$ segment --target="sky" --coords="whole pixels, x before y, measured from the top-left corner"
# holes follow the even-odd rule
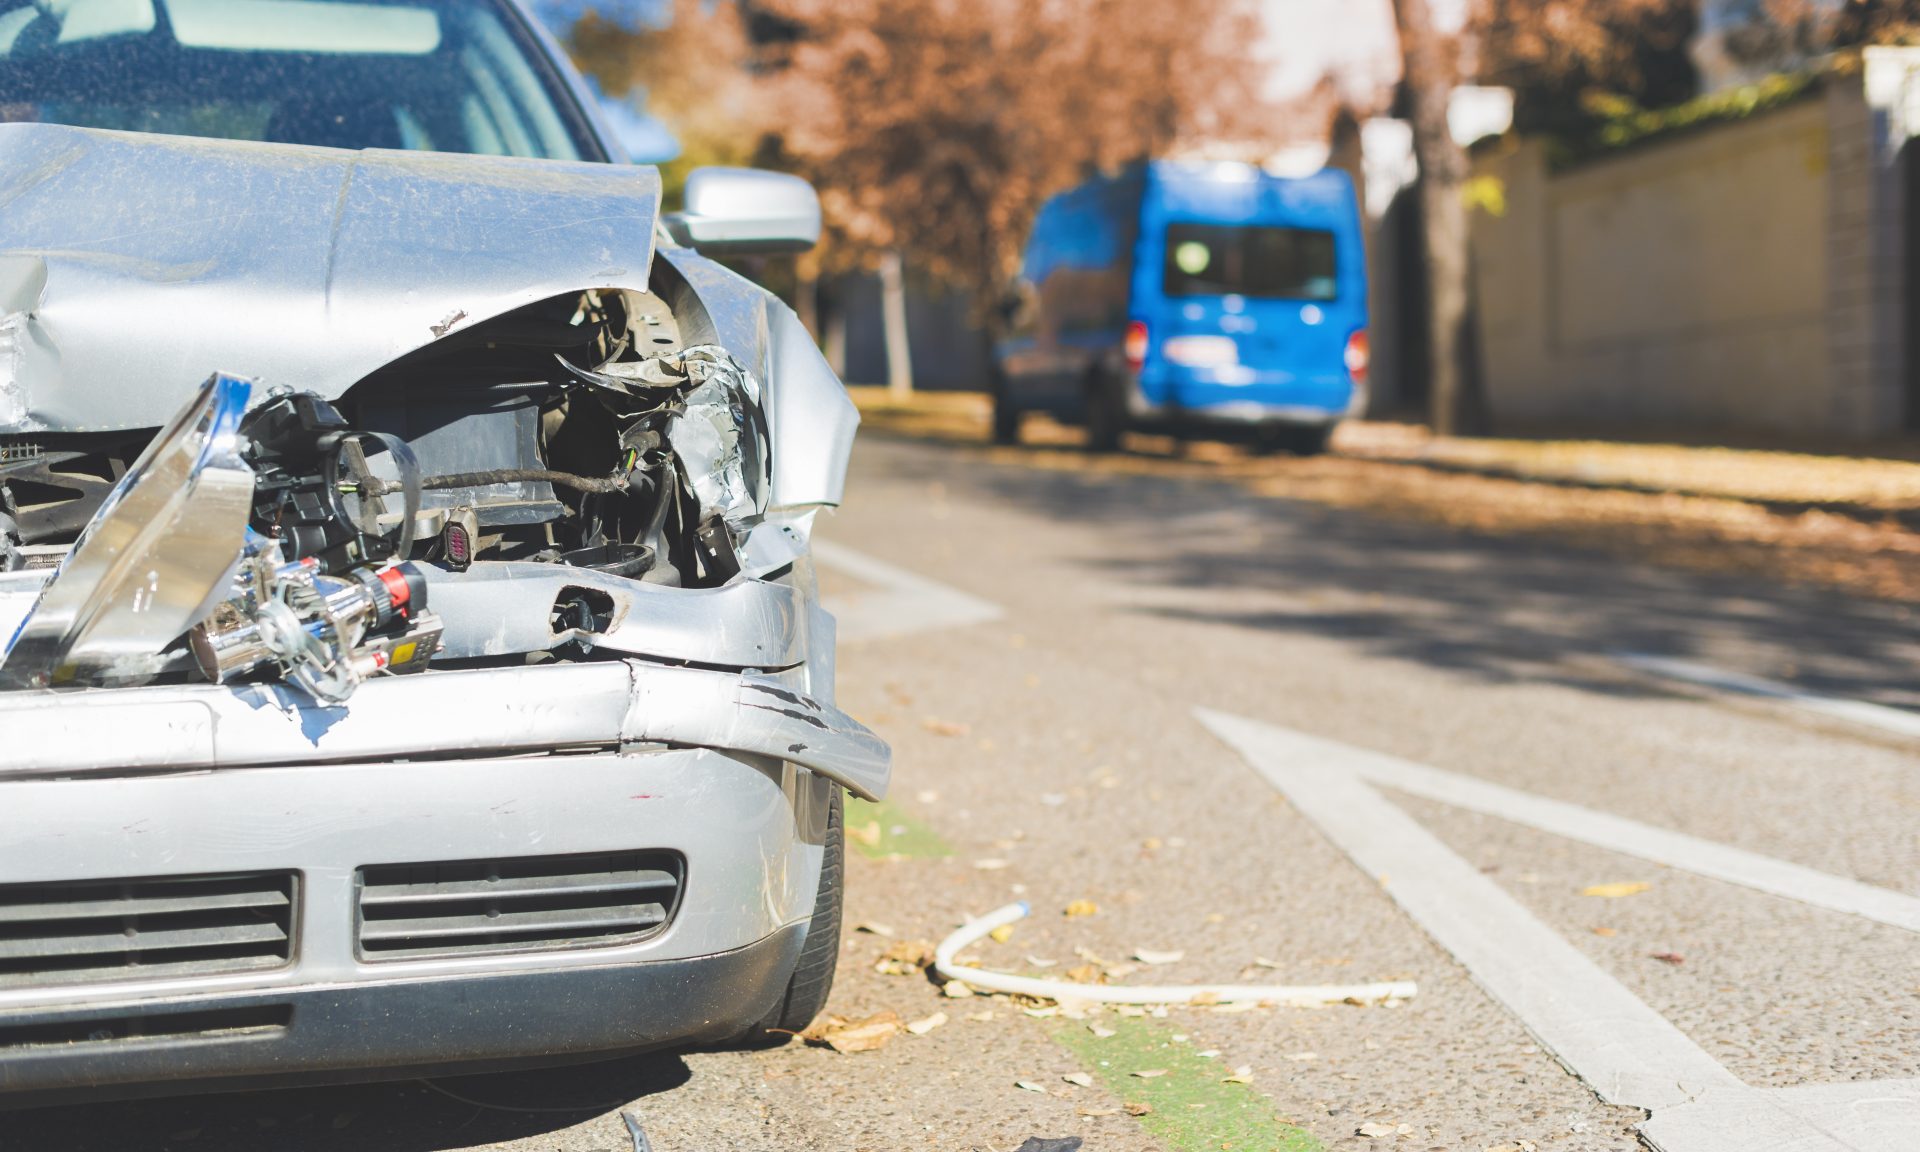
[[[1363,97],[1396,80],[1399,74],[1391,0],[1258,0],[1271,34],[1262,52],[1274,68],[1267,95],[1281,99],[1302,94],[1329,72],[1339,78],[1353,97]],[[1464,20],[1468,0],[1432,0],[1435,18],[1442,27],[1458,27]]]
[[[1357,95],[1393,80],[1398,71],[1393,52],[1391,0],[1260,0],[1270,35],[1262,51],[1273,67],[1267,95],[1280,100],[1303,94],[1329,72],[1338,76]]]

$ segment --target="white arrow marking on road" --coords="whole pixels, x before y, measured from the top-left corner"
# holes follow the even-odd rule
[[[1470,976],[1605,1101],[1653,1111],[1642,1132],[1662,1152],[1913,1152],[1912,1128],[1900,1123],[1920,1108],[1920,1083],[1907,1081],[1766,1092],[1745,1085],[1678,1029],[1367,783],[1360,767],[1378,759],[1375,754],[1221,713],[1198,709],[1196,717],[1259,772],[1393,898],[1412,919],[1466,968]]]
[[[839,640],[869,640],[972,625],[1002,618],[1005,611],[998,605],[847,548],[815,538],[810,548],[815,561],[875,588],[827,598],[826,608],[836,617]]]
[[[1861,701],[1811,694],[1787,684],[1676,659],[1641,653],[1622,652],[1613,654],[1614,660],[1630,668],[1660,677],[1747,696],[1780,701],[1807,711],[1909,737],[1920,737],[1920,713]]]
[[[1372,783],[1692,873],[1834,911],[1850,914],[1920,933],[1920,898],[1573,804],[1531,794],[1383,754],[1289,733],[1300,753],[1321,762],[1336,762]]]

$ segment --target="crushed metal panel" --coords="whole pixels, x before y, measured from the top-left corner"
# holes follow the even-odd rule
[[[803,323],[787,305],[688,248],[662,248],[661,255],[695,292],[718,342],[733,350],[754,349],[761,362],[747,361],[747,368],[768,383],[767,414],[773,449],[768,505],[774,510],[841,504],[846,470],[859,417],[852,400]]]
[[[163,425],[212,367],[334,398],[367,374],[438,338],[536,301],[592,288],[647,290],[660,190],[653,168],[429,153],[344,150],[104,131],[43,124],[0,124],[0,318],[19,313],[18,302],[36,296],[25,345],[14,339],[9,361],[21,374],[0,384],[0,432],[138,429]]]
[[[240,425],[251,387],[244,381],[216,375],[128,470],[43,590],[0,656],[0,688],[41,687],[87,676],[108,683],[137,683],[161,670],[166,647],[206,616],[227,589],[240,556],[254,491],[254,474],[241,457]]]
[[[543,563],[486,561],[458,574],[430,567],[425,570],[432,602],[445,623],[441,655],[455,660],[543,651],[582,641],[591,647],[662,659],[738,668],[785,668],[808,659],[803,594],[787,584],[745,579],[711,589],[678,588],[644,583],[593,570]],[[555,627],[556,606],[581,592],[604,596],[611,610],[605,630],[590,632]]]
[[[0,778],[172,769],[189,770],[297,765],[668,743],[768,756],[801,766],[871,800],[884,798],[890,778],[890,750],[883,740],[840,710],[767,676],[628,661],[453,672],[370,681],[345,706],[322,705],[283,685],[191,686],[0,693],[0,729],[8,733],[8,760],[0,766]],[[421,717],[459,716],[459,725],[422,725]]]

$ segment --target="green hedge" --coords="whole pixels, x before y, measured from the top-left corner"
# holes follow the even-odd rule
[[[1820,91],[1830,71],[1820,70],[1770,76],[1756,84],[1698,98],[1680,105],[1657,109],[1643,109],[1624,98],[1602,93],[1589,94],[1582,103],[1595,120],[1589,131],[1555,137],[1550,150],[1551,164],[1557,171],[1602,159],[1639,147],[1725,123],[1737,122],[1800,102]]]

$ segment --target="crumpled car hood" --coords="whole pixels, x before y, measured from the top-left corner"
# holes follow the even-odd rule
[[[54,125],[0,124],[0,432],[138,430],[164,424],[213,368],[252,377],[266,389],[280,385],[336,398],[365,375],[448,333],[540,300],[589,289],[647,290],[660,180],[654,168],[392,151],[354,151],[91,130]]]

